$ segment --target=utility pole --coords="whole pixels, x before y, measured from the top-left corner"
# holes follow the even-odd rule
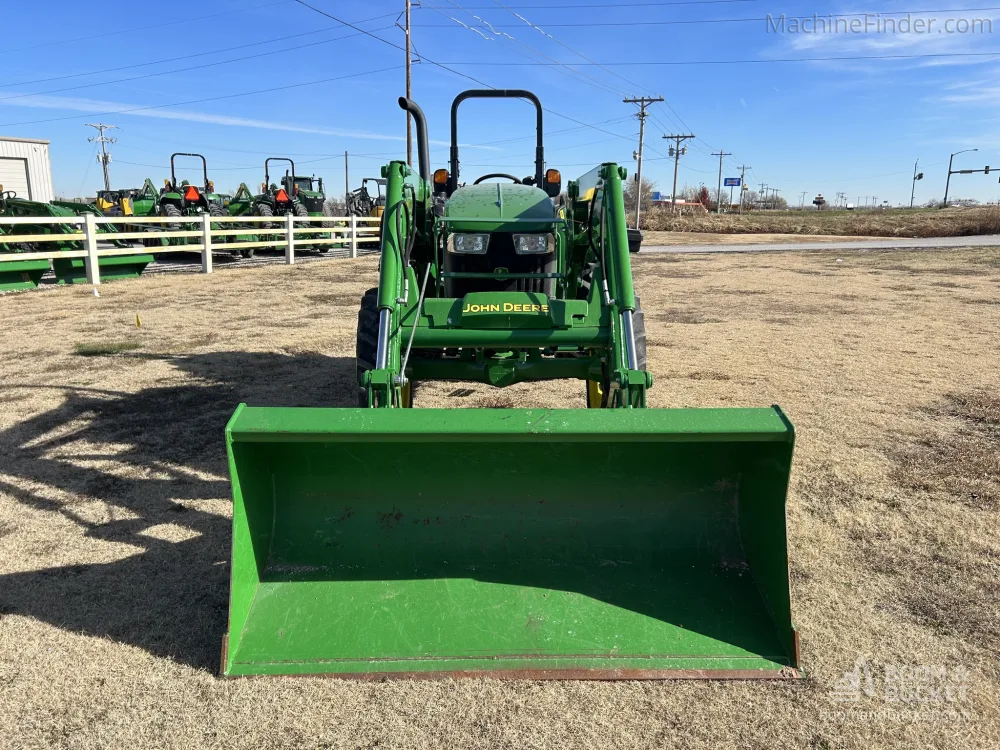
[[[99,136],[88,138],[88,142],[96,142],[100,143],[101,149],[101,153],[98,157],[98,162],[102,165],[105,190],[110,190],[110,179],[108,166],[111,161],[111,155],[107,152],[106,145],[115,143],[118,139],[104,136],[105,130],[117,129],[117,126],[111,125],[106,125],[102,123],[92,124],[87,123],[86,126],[93,127],[98,130]]]
[[[743,213],[744,200],[744,196],[746,192],[745,173],[746,169],[751,168],[751,167],[744,165],[740,167],[741,171],[741,180],[740,184],[741,190],[741,197],[739,205],[739,214]]]
[[[632,103],[640,105],[640,110],[637,116],[640,122],[639,145],[637,157],[636,190],[635,225],[635,229],[639,229],[640,210],[641,206],[642,176],[642,163],[644,139],[644,122],[647,116],[646,109],[647,105],[664,101],[663,97],[649,97],[643,96],[637,98],[633,97],[623,99],[623,103]]]
[[[719,156],[719,166],[717,192],[717,214],[721,214],[721,195],[722,177],[723,159],[727,156],[732,154],[720,149],[720,152],[710,154],[713,156]]]
[[[345,171],[345,208],[347,203],[348,197],[350,193],[349,182],[348,155],[348,151],[344,151]]]
[[[676,214],[676,209],[677,181],[680,156],[686,154],[686,147],[682,148],[680,144],[685,140],[692,139],[695,137],[692,133],[685,135],[663,135],[663,139],[674,140],[674,146],[671,146],[668,155],[674,156],[675,160],[672,195],[672,211]]]
[[[405,77],[406,97],[411,100],[411,0],[406,0],[405,5],[405,52],[406,56],[405,71]],[[407,156],[407,163],[411,168],[413,163],[412,152],[412,119],[409,111],[406,112]]]
[[[777,205],[776,200],[777,202],[778,195],[781,191],[779,189],[771,188],[773,194],[772,199],[772,209],[776,209]]]
[[[800,208],[804,208],[804,199],[807,193],[807,191],[802,191],[800,195]]]
[[[911,185],[911,189],[910,208],[912,209],[914,205],[915,191],[915,185],[916,181],[923,179],[923,173],[918,174],[917,170],[919,159],[916,159],[914,166],[914,171]]]
[[[760,209],[762,210],[766,209],[766,202],[767,188],[766,183],[762,183],[759,191],[758,192],[758,201],[760,204]]]

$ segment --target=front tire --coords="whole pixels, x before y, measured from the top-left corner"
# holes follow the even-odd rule
[[[367,389],[362,385],[365,372],[374,369],[377,352],[378,326],[379,315],[377,306],[378,289],[374,288],[366,291],[361,300],[358,320],[356,342],[356,361],[359,407],[368,408],[368,400]]]
[[[647,371],[647,347],[645,322],[640,297],[635,295],[635,308],[632,318],[636,361],[638,370]],[[610,394],[610,382],[603,380],[599,382],[588,380],[586,384],[585,397],[588,408],[607,408]]]

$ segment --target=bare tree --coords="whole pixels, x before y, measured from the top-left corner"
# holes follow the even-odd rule
[[[636,203],[636,188],[637,182],[633,177],[627,180],[624,192],[624,199],[626,214],[630,216],[634,215]],[[642,195],[641,214],[652,208],[652,194],[656,189],[656,184],[644,177],[642,180]]]

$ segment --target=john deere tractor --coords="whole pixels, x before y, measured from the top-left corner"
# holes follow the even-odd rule
[[[310,211],[299,197],[292,178],[294,174],[294,163],[291,159],[282,157],[273,157],[265,159],[265,179],[261,186],[262,192],[254,197],[254,214],[260,216],[284,216],[290,213],[297,216],[310,216]],[[281,178],[280,185],[271,182],[269,172],[269,165],[270,161],[287,161],[291,166],[291,171]]]
[[[779,408],[650,408],[644,318],[633,284],[623,193],[626,169],[608,162],[568,184],[544,162],[542,104],[526,90],[472,90],[452,102],[450,164],[431,173],[425,117],[415,102],[399,99],[416,123],[419,171],[397,160],[382,169],[388,184],[377,283],[361,300],[357,331],[358,409],[239,407],[226,429],[234,499],[232,587],[223,675],[328,674],[343,676],[487,675],[537,678],[797,677],[800,658],[790,612],[784,507],[793,447],[793,427]],[[456,117],[463,101],[510,97],[534,105],[537,141],[531,175],[493,174],[462,182]],[[559,379],[579,382],[580,409],[415,409],[418,383],[467,381],[504,389],[512,384]]]
[[[185,225],[178,221],[184,217],[200,216],[207,213],[212,216],[224,217],[229,215],[222,196],[215,192],[214,183],[208,179],[207,168],[207,161],[203,155],[194,153],[175,153],[170,156],[171,178],[165,181],[158,197],[158,212],[160,216],[179,219],[177,222],[165,225],[165,230],[195,229],[199,227],[192,223]],[[177,156],[193,157],[201,160],[203,169],[203,187],[200,189],[186,180],[178,183],[176,176],[175,161]],[[187,238],[169,238],[166,243],[171,245],[200,244],[201,240],[195,237]],[[251,257],[254,251],[233,249],[231,253],[235,256]],[[213,244],[223,244],[227,241],[225,236],[213,237]],[[212,224],[213,229],[230,228],[221,224]]]

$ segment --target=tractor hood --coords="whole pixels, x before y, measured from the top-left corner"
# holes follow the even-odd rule
[[[541,232],[550,230],[555,213],[554,202],[544,191],[534,186],[502,183],[483,183],[462,187],[455,191],[446,203],[445,212],[451,231],[460,232]],[[532,223],[531,219],[537,219],[539,223]]]

